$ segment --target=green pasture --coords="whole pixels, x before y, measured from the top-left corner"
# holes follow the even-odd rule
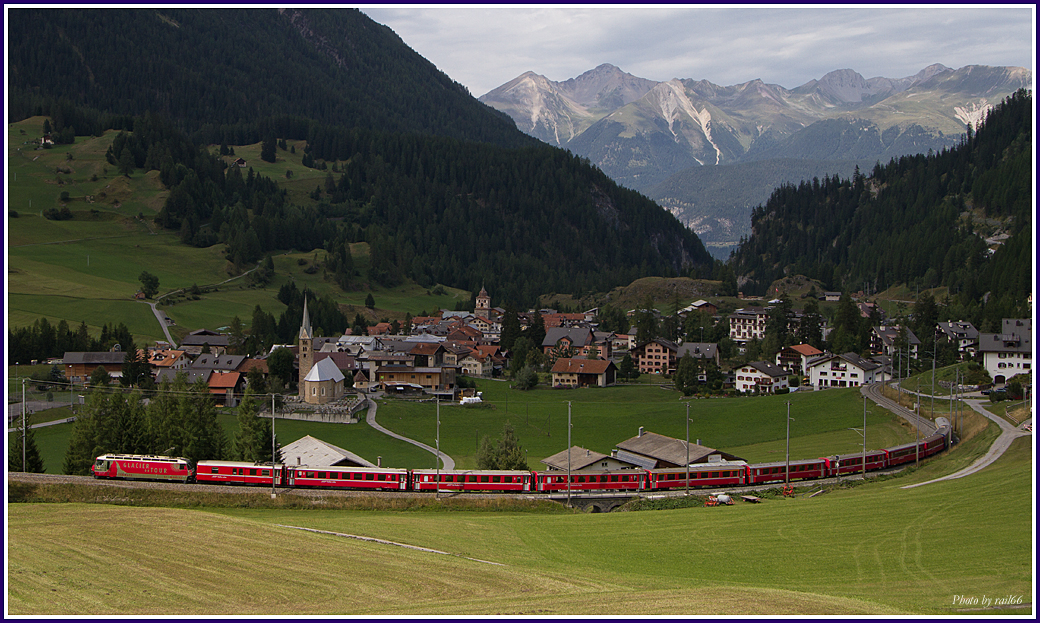
[[[620,442],[637,435],[640,425],[647,431],[685,440],[686,402],[678,399],[679,393],[653,385],[635,385],[579,390],[511,390],[504,381],[478,380],[485,403],[465,406],[446,402],[440,404],[440,449],[461,468],[476,468],[476,450],[484,434],[496,440],[509,422],[526,452],[530,469],[543,469],[542,459],[567,449],[567,401],[571,401],[572,444],[608,455]],[[836,389],[820,392],[769,397],[690,400],[690,440],[734,454],[754,463],[785,460],[788,434],[785,425],[788,397],[791,403],[790,457],[796,459],[857,452],[862,449],[862,436],[848,428],[862,428],[863,399],[856,389]],[[360,423],[348,425],[276,419],[276,433],[283,446],[307,434],[355,453],[374,463],[380,456],[384,466],[408,468],[436,468],[434,455],[375,431],[364,422],[364,414]],[[436,448],[437,403],[385,398],[378,403],[377,422],[390,430]],[[915,439],[913,430],[896,417],[872,404],[868,405],[867,450],[906,443]],[[55,437],[55,455],[44,455],[47,472],[59,474],[72,425],[65,424],[36,431]],[[230,441],[238,428],[233,409],[227,409],[218,417]],[[37,421],[58,420],[41,412]]]
[[[600,514],[318,510],[290,510],[235,508],[200,510],[131,507],[102,504],[8,504],[8,609],[15,615],[135,614],[206,615],[543,615],[932,615],[980,614],[954,604],[953,596],[1020,598],[1026,609],[990,610],[990,614],[1030,615],[1032,588],[1032,440],[1021,439],[993,465],[970,477],[907,489],[901,487],[933,478],[924,470],[815,496],[767,497],[759,504]],[[423,551],[294,528],[359,536],[430,549]],[[98,501],[120,505],[120,489],[110,487]],[[232,582],[229,577],[269,577],[288,579],[274,582]],[[932,463],[942,472],[944,457]]]
[[[568,401],[572,426],[571,444],[608,455],[618,443],[637,435],[639,429],[685,440],[686,436],[685,419],[687,404],[677,392],[652,385],[622,385],[614,387],[569,390],[537,389],[524,392],[509,389],[507,381],[477,381],[485,404],[477,405],[440,404],[441,450],[454,459],[459,467],[474,468],[476,450],[481,436],[499,437],[506,422],[513,427],[534,469],[543,468],[539,460],[567,449]],[[862,436],[848,428],[863,428],[863,398],[857,389],[837,389],[820,392],[798,393],[782,396],[701,399],[688,401],[690,417],[689,441],[732,453],[755,463],[785,460],[787,439],[786,418],[788,401],[791,405],[791,458],[806,458],[855,452],[862,448]],[[377,420],[383,426],[405,436],[435,446],[437,424],[435,403],[387,399],[380,401]],[[868,403],[868,450],[913,441],[914,431],[890,413]]]

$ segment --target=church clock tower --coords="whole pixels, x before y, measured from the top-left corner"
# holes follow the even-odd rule
[[[298,387],[299,396],[304,398],[305,392],[305,386],[304,379],[310,371],[314,364],[313,343],[313,332],[311,327],[309,315],[307,307],[306,295],[305,297],[302,322],[299,334],[298,343],[298,358],[299,364]]]

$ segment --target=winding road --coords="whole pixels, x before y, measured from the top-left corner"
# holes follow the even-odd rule
[[[969,466],[952,474],[928,481],[905,486],[901,488],[907,489],[947,480],[959,479],[977,472],[996,461],[1009,447],[1016,438],[1032,434],[1032,417],[1017,427],[999,416],[995,416],[982,407],[983,399],[962,399],[963,402],[979,413],[997,424],[1001,429],[1001,434],[994,442],[987,453]],[[936,430],[934,423],[882,395],[883,383],[877,383],[861,387],[861,393],[880,406],[895,413],[928,434]],[[925,396],[918,393],[919,398]]]
[[[1021,426],[1017,427],[1000,417],[992,414],[982,407],[983,400],[970,400],[966,399],[962,401],[979,413],[997,424],[1001,429],[1000,435],[994,442],[987,453],[969,466],[952,474],[928,481],[904,486],[904,490],[937,482],[962,478],[977,472],[996,461],[1010,446],[1015,439],[1024,436],[1031,435],[1032,418],[1027,419]]]
[[[409,443],[427,451],[436,456],[438,453],[437,449],[417,441],[405,437],[395,433],[379,425],[376,420],[376,416],[378,407],[377,403],[370,398],[367,399],[368,409],[366,420],[369,425],[380,432],[389,436]],[[453,459],[441,451],[439,455],[441,459],[442,469],[447,470],[455,470],[455,463]]]

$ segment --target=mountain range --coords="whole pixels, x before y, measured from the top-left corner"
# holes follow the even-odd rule
[[[658,82],[634,76],[606,63],[575,78],[557,83],[530,71],[478,98],[510,116],[523,132],[586,157],[619,183],[648,195],[696,230],[708,246],[728,249],[749,232],[751,208],[764,202],[780,183],[833,174],[851,176],[857,166],[863,169],[902,155],[940,150],[958,144],[968,124],[977,125],[994,105],[1018,89],[1031,87],[1031,71],[1017,67],[966,66],[956,70],[934,63],[914,75],[896,79],[881,77],[867,79],[851,69],[839,69],[791,90],[759,79],[732,86],[720,86],[705,80],[680,79]]]

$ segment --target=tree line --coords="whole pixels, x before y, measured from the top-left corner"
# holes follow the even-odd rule
[[[107,453],[169,455],[187,458],[193,465],[200,460],[238,460],[267,463],[272,459],[271,423],[265,418],[256,417],[259,397],[248,391],[239,407],[238,416],[238,429],[230,439],[217,420],[217,411],[214,399],[205,380],[189,385],[184,374],[178,374],[173,382],[165,382],[145,401],[141,391],[92,391],[86,403],[79,409],[62,469],[65,474],[89,475],[91,465],[96,457]]]
[[[744,278],[744,291],[761,294],[775,280],[786,274],[801,274],[821,281],[828,290],[855,290],[867,285],[875,292],[899,283],[926,289],[946,286],[961,319],[971,320],[978,326],[991,326],[1001,318],[1025,314],[1024,301],[1031,287],[1028,267],[1031,263],[1032,191],[1032,95],[1022,89],[991,110],[978,130],[970,129],[959,146],[936,153],[905,156],[876,166],[869,177],[856,171],[851,180],[836,176],[780,186],[752,215],[753,236],[744,240],[730,260],[736,272]],[[1011,237],[991,257],[972,214],[1001,221]]]

